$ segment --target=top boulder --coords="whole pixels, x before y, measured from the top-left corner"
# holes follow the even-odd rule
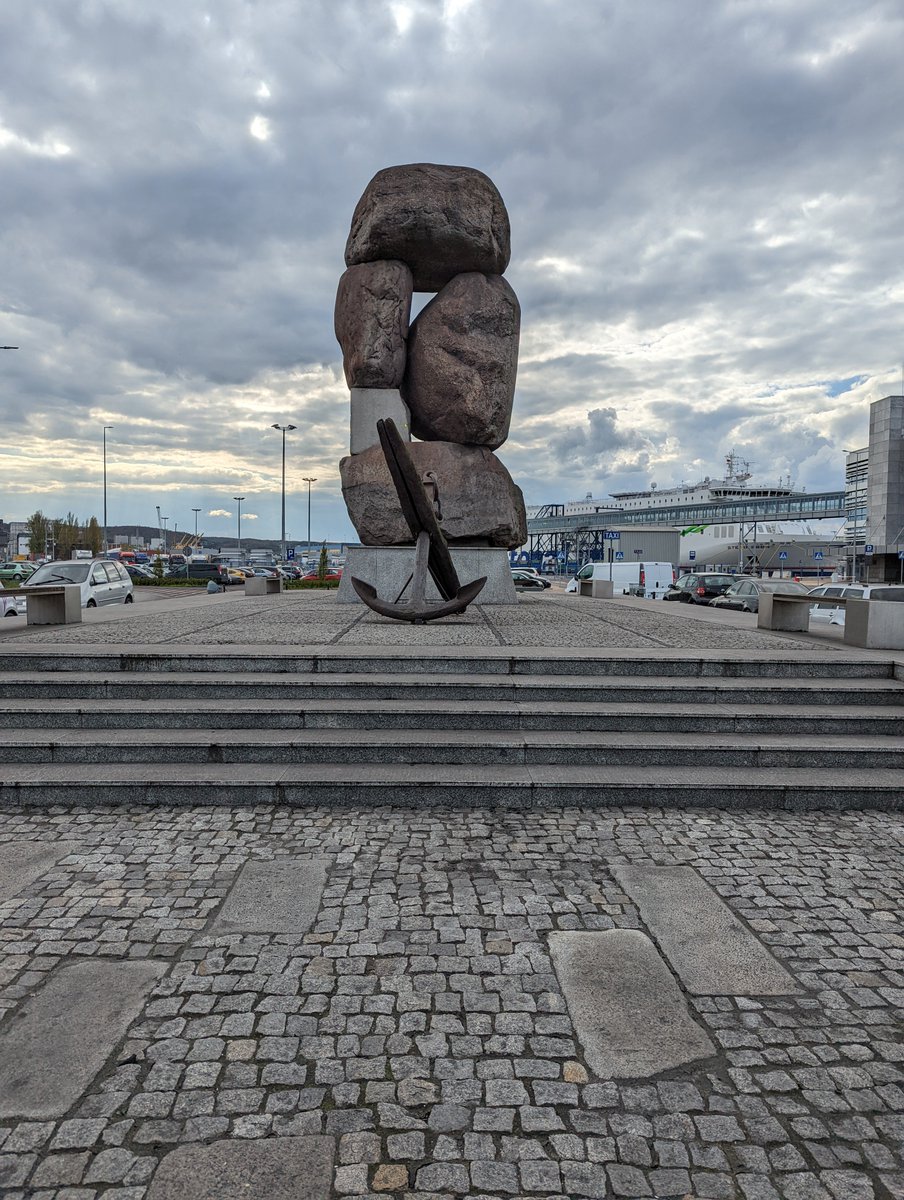
[[[345,253],[346,266],[387,259],[404,261],[412,271],[414,291],[436,292],[454,276],[468,271],[502,275],[510,259],[510,228],[508,215],[498,190],[487,176],[474,168],[428,164],[412,164],[382,169],[370,181],[355,209]]]

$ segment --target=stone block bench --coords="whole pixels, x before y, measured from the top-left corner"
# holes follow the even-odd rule
[[[256,576],[247,578],[244,586],[245,596],[256,596],[277,594],[282,591],[283,582],[282,578],[274,578],[263,576]]]
[[[609,599],[613,598],[613,582],[609,580],[592,579],[579,581],[579,594],[582,596],[588,596],[592,598],[598,598]]]
[[[82,623],[81,587],[77,583],[59,586],[21,587],[18,591],[27,598],[26,615],[28,625]]]
[[[904,604],[847,597],[808,597],[797,594],[763,593],[759,599],[757,628],[788,632],[808,632],[810,611],[813,606],[845,609],[844,640],[846,644],[864,648],[891,649],[904,649]]]

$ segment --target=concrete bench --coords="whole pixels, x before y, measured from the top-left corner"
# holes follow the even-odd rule
[[[846,644],[864,648],[889,649],[904,649],[904,604],[897,602],[848,598],[846,605],[844,640]]]
[[[50,587],[22,587],[18,590],[27,599],[26,616],[28,625],[82,623],[81,587],[77,583]]]
[[[579,594],[582,596],[589,596],[592,598],[601,598],[608,599],[613,598],[613,582],[609,580],[592,579],[592,580],[579,580]]]
[[[792,632],[807,632],[809,628],[809,616],[811,606],[816,605],[842,606],[846,603],[844,597],[814,598],[796,593],[763,592],[759,597],[757,627],[768,630]]]
[[[244,586],[245,596],[256,596],[277,594],[282,591],[283,582],[282,578],[273,578],[265,576],[256,576],[247,578]]]
[[[844,640],[846,644],[863,648],[904,649],[904,604],[848,597],[813,597],[776,593],[764,593],[759,600],[757,627],[774,631],[797,632],[809,632],[810,607],[845,608]]]

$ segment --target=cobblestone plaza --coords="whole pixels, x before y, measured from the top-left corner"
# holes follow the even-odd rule
[[[190,1176],[220,1144],[270,1156],[247,1195],[413,1198],[703,1197],[749,1200],[900,1200],[904,1195],[904,932],[904,834],[898,812],[558,807],[553,811],[332,806],[326,793],[318,806],[6,805],[0,827],[0,1079],[0,1195],[44,1200],[137,1200],[208,1194]],[[654,928],[620,877],[628,867],[690,869],[794,982],[785,994],[707,994],[683,985],[681,1002],[715,1051],[646,1077],[603,1078],[590,1066],[579,1023],[551,956],[550,935]],[[46,996],[93,963],[97,1011],[104,1012],[103,983],[128,964],[146,965],[140,997],[117,1031],[87,1017],[71,1070],[57,1072],[32,1042],[33,1067],[10,1075],[3,1051]],[[298,888],[241,896],[243,883],[276,868],[297,871]],[[634,609],[626,623],[662,642],[674,617]],[[687,639],[728,638],[727,628],[688,621]],[[653,936],[681,982],[680,954]],[[62,1045],[53,1021],[46,1022],[47,1045]],[[93,1052],[103,1061],[96,1071],[78,1064]],[[47,632],[14,639],[47,643]]]

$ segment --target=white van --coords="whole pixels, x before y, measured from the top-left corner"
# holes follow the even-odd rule
[[[670,562],[591,562],[584,565],[566,587],[566,592],[578,592],[581,582],[593,580],[613,581],[613,595],[632,595],[650,599],[661,599],[674,581],[676,572]]]

